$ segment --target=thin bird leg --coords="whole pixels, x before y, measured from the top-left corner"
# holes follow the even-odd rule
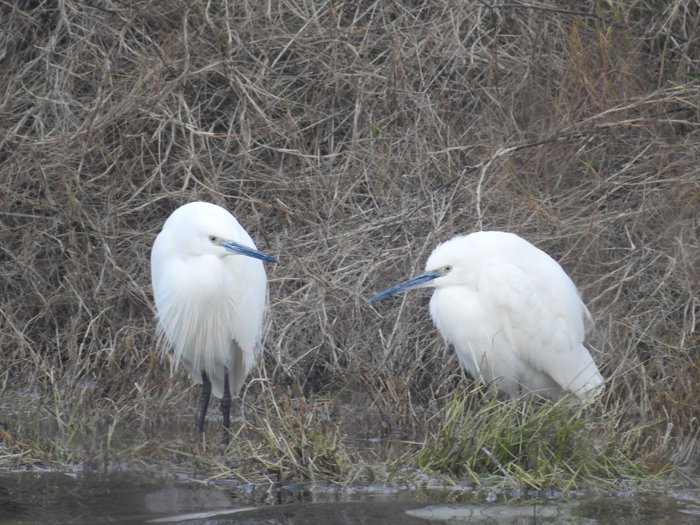
[[[228,431],[230,427],[230,420],[231,398],[229,383],[228,369],[226,366],[224,369],[224,386],[223,395],[221,401],[221,406],[223,418],[223,424],[225,431],[226,435],[228,435]]]
[[[204,423],[207,410],[211,393],[211,383],[209,378],[205,371],[202,371],[202,387],[200,403],[199,408],[197,414],[197,426],[200,432],[203,432],[204,428]]]

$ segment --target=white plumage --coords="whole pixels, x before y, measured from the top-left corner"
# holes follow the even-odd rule
[[[433,322],[444,339],[455,347],[460,363],[476,379],[484,383],[493,383],[505,393],[514,396],[525,390],[556,399],[569,392],[586,401],[601,391],[603,379],[589,352],[583,344],[585,333],[585,320],[591,316],[578,294],[574,284],[557,262],[544,252],[513,233],[490,231],[455,237],[437,246],[426,263],[425,272],[375,295],[370,303],[412,288],[429,286],[435,289],[429,304]]]
[[[151,254],[152,283],[158,319],[158,334],[164,351],[172,351],[172,365],[174,369],[181,361],[194,381],[204,382],[207,398],[199,424],[201,428],[208,401],[207,378],[211,381],[211,390],[216,397],[223,398],[226,390],[236,396],[259,355],[267,297],[267,280],[262,260],[275,261],[272,257],[258,250],[248,233],[228,211],[216,205],[203,202],[193,202],[180,207],[170,215],[156,239]],[[228,377],[228,390],[224,383]]]

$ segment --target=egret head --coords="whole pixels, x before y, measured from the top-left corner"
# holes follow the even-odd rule
[[[416,288],[431,287],[436,288],[460,284],[466,279],[469,266],[460,242],[461,237],[456,237],[437,246],[428,259],[426,264],[425,271],[380,292],[369,299],[367,303],[373,303],[382,299]]]
[[[172,249],[178,251],[185,256],[213,255],[222,258],[232,255],[242,255],[271,262],[276,262],[275,258],[270,255],[255,248],[252,239],[234,217],[226,210],[210,203],[200,202],[194,202],[177,209],[167,220],[161,233],[167,238]]]

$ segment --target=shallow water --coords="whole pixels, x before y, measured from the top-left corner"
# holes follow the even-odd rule
[[[634,496],[566,496],[555,494],[520,495],[448,490],[409,491],[386,487],[359,487],[341,491],[328,487],[293,485],[275,488],[156,479],[142,474],[116,474],[108,475],[23,472],[0,474],[0,524],[186,523],[191,524],[287,525],[305,524],[316,525],[346,524],[442,525],[488,524],[493,525],[556,524],[561,525],[630,524],[700,524],[700,491]]]

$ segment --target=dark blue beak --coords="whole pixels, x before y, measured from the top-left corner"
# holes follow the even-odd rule
[[[407,291],[407,290],[424,286],[431,281],[441,276],[440,272],[434,271],[427,271],[399,283],[378,293],[366,301],[370,304],[385,298]]]
[[[276,258],[266,253],[253,248],[251,248],[231,240],[225,240],[220,243],[220,245],[233,253],[242,255],[257,259],[275,263],[277,262]]]

